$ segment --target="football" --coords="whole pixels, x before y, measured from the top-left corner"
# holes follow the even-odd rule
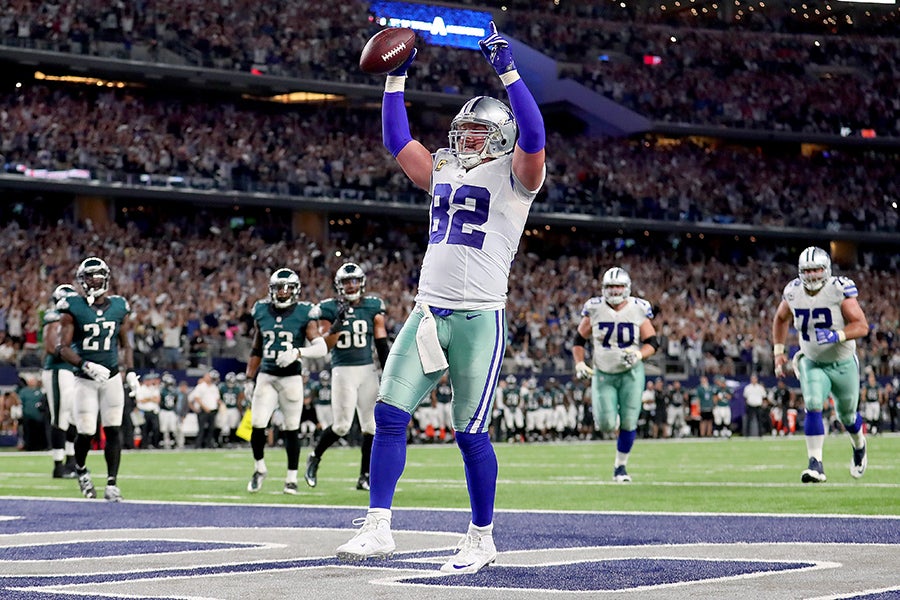
[[[370,38],[362,50],[359,61],[360,69],[365,73],[378,75],[388,73],[399,67],[408,59],[414,48],[416,36],[413,30],[406,28],[387,28],[380,31]]]

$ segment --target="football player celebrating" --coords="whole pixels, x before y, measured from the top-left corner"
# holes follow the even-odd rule
[[[533,200],[545,178],[545,135],[543,119],[529,89],[519,75],[508,43],[491,23],[491,35],[479,42],[482,52],[498,74],[507,91],[512,109],[495,98],[480,96],[468,100],[452,121],[448,148],[432,153],[410,135],[404,96],[406,73],[416,53],[387,77],[382,108],[383,142],[411,181],[430,195],[429,241],[421,269],[416,305],[396,338],[385,365],[375,411],[376,429],[372,452],[369,511],[357,535],[337,549],[338,558],[353,560],[390,556],[396,547],[390,530],[392,498],[406,462],[406,433],[410,417],[448,369],[453,392],[452,409],[456,441],[463,458],[472,514],[468,529],[457,553],[440,568],[445,573],[474,573],[497,558],[492,533],[498,463],[489,436],[493,402],[507,338],[506,304],[509,272]]]
[[[63,297],[78,295],[76,290],[71,284],[63,284],[56,287],[51,296],[52,307],[44,313],[43,335],[45,355],[42,373],[42,385],[50,407],[52,456],[54,463],[53,478],[76,478],[75,469],[74,444],[77,434],[74,419],[74,411],[75,367],[59,357],[56,351],[60,338],[60,314],[55,306]]]
[[[316,487],[318,467],[325,451],[339,439],[349,432],[353,422],[354,412],[358,415],[362,436],[362,453],[360,473],[357,483],[358,490],[369,490],[371,448],[375,430],[374,410],[379,383],[372,352],[373,341],[381,366],[385,364],[388,353],[387,331],[385,325],[385,306],[383,300],[373,295],[365,295],[366,274],[356,263],[347,263],[338,268],[333,282],[339,297],[326,299],[320,303],[320,329],[331,352],[333,378],[331,403],[333,423],[324,429],[315,448],[307,457],[305,480],[310,487]]]
[[[301,285],[298,275],[292,269],[280,268],[273,272],[269,281],[269,297],[255,302],[251,312],[255,324],[250,355],[246,371],[248,381],[256,380],[251,399],[252,432],[250,441],[256,467],[247,487],[248,492],[257,493],[268,473],[263,454],[267,440],[266,429],[275,410],[279,408],[284,418],[284,444],[287,457],[287,474],[283,490],[284,494],[296,494],[300,449],[299,433],[304,387],[300,358],[323,358],[327,352],[325,340],[319,335],[317,315],[318,310],[312,303],[299,301]],[[299,348],[308,339],[311,345]]]
[[[614,463],[613,480],[620,483],[630,482],[631,478],[626,469],[629,455],[636,437],[637,424],[642,404],[642,394],[646,384],[643,361],[655,353],[659,344],[652,321],[653,315],[651,306],[646,300],[631,296],[631,278],[625,270],[618,266],[605,271],[601,282],[602,296],[590,298],[583,306],[582,317],[576,331],[572,350],[576,376],[583,379],[591,378],[592,408],[597,429],[607,434],[614,434],[618,424],[617,450]],[[585,364],[585,344],[590,338],[592,346],[592,367]]]
[[[794,357],[793,366],[800,383],[806,411],[804,429],[809,465],[800,475],[803,483],[820,483],[826,481],[822,459],[825,434],[822,411],[829,396],[834,398],[837,415],[850,437],[853,455],[850,473],[853,478],[861,478],[867,467],[866,441],[858,408],[860,375],[855,340],[868,334],[868,322],[857,300],[858,289],[850,278],[832,276],[830,255],[820,247],[809,247],[802,251],[798,263],[799,276],[786,285],[773,321],[772,334],[776,376],[783,377],[788,357],[784,351],[791,323],[798,333],[800,350]]]
[[[58,301],[57,309],[61,314],[60,338],[55,351],[56,356],[79,368],[75,381],[75,417],[78,434],[75,443],[75,467],[81,492],[86,498],[96,498],[96,492],[89,472],[86,467],[86,459],[97,428],[98,414],[106,439],[104,453],[107,465],[107,482],[104,499],[118,503],[122,498],[117,482],[122,443],[120,430],[124,411],[124,392],[119,366],[119,348],[123,350],[126,373],[125,380],[133,397],[140,383],[133,369],[133,349],[128,338],[130,306],[126,299],[117,295],[108,295],[111,272],[106,262],[96,256],[84,260],[77,269],[76,279],[85,294],[65,296]]]

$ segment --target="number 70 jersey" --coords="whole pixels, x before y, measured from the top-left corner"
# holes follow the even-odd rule
[[[798,335],[800,348],[804,355],[813,361],[827,363],[847,360],[856,355],[856,340],[851,340],[841,343],[819,345],[816,340],[815,328],[834,330],[841,330],[846,324],[842,313],[841,306],[844,299],[857,297],[858,293],[856,285],[851,279],[845,277],[831,276],[816,294],[812,296],[806,293],[799,279],[794,279],[784,289],[783,298],[788,304],[793,315],[793,323]]]
[[[512,175],[512,154],[488,161],[468,170],[463,168],[455,154],[445,149],[435,152],[432,176],[432,196],[428,247],[422,265],[417,301],[436,307],[452,309],[496,310],[505,307],[509,273],[536,192],[529,191]]]
[[[612,374],[624,372],[632,368],[623,364],[622,359],[623,351],[629,348],[639,349],[642,345],[640,338],[640,326],[648,319],[654,318],[651,305],[644,299],[632,296],[625,299],[625,306],[618,310],[614,309],[601,297],[592,297],[585,302],[581,314],[589,318],[592,332],[592,354],[594,366],[602,372]]]

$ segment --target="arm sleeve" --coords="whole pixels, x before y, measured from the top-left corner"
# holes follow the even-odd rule
[[[522,80],[518,79],[506,88],[509,96],[512,111],[516,119],[519,130],[519,137],[518,144],[522,150],[530,154],[537,153],[545,147],[545,130],[542,116],[531,92]]]
[[[383,93],[382,114],[383,145],[396,157],[400,152],[412,139],[410,132],[404,97],[404,92],[387,92]]]
[[[327,345],[323,337],[319,336],[310,341],[310,345],[301,349],[301,358],[322,358],[326,356],[328,352]]]

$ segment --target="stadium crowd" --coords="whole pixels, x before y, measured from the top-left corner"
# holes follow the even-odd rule
[[[268,276],[279,266],[289,266],[301,276],[304,298],[316,302],[333,295],[332,276],[345,259],[359,263],[369,275],[367,290],[386,299],[388,336],[395,336],[413,299],[417,280],[417,260],[423,248],[396,223],[391,228],[373,219],[366,232],[347,235],[321,246],[301,236],[294,237],[276,220],[253,227],[230,228],[227,213],[217,217],[204,211],[151,223],[141,211],[131,210],[119,225],[22,224],[12,220],[1,229],[0,268],[20,276],[6,280],[0,300],[0,335],[5,337],[0,355],[13,364],[35,365],[41,315],[55,286],[73,280],[75,266],[87,255],[102,255],[112,268],[112,290],[131,302],[138,368],[172,369],[187,366],[187,354],[246,359],[252,302],[267,295]],[[523,373],[568,373],[570,369],[569,341],[584,300],[598,293],[597,280],[602,270],[616,264],[627,269],[634,280],[634,293],[655,305],[656,323],[667,356],[683,364],[688,373],[730,374],[771,373],[770,321],[784,285],[796,276],[796,256],[756,243],[718,249],[713,240],[653,237],[597,240],[586,233],[553,245],[549,240],[534,239],[541,256],[525,247],[513,264],[508,314],[511,332],[506,369]],[[900,294],[891,276],[898,265],[878,267],[873,253],[863,251],[859,270],[847,273],[857,282],[872,332],[860,346],[860,360],[879,375],[900,374]],[[39,263],[42,268],[22,270],[19,265]]]
[[[94,180],[142,185],[172,185],[171,178],[181,178],[175,185],[204,189],[235,190],[311,197],[326,196],[424,203],[425,199],[392,164],[390,154],[383,149],[377,118],[365,111],[317,106],[300,108],[224,102],[218,99],[173,102],[171,97],[138,92],[44,87],[37,84],[0,97],[5,108],[0,117],[0,146],[6,171],[19,174],[24,168],[54,170],[84,169]],[[694,142],[664,143],[652,140],[575,138],[552,132],[548,138],[548,171],[547,182],[534,211],[580,213],[674,221],[710,221],[825,229],[844,229],[887,232],[898,231],[896,152],[816,151],[807,156],[759,151],[757,147]],[[434,115],[422,114],[415,124],[423,131],[441,130],[427,124]],[[425,136],[431,148],[446,146],[447,140]]]
[[[670,23],[663,13],[640,22],[614,21],[603,7],[564,2],[562,8],[517,7],[495,15],[510,34],[560,62],[560,76],[568,76],[654,120],[744,128],[838,134],[844,126],[855,132],[870,128],[880,136],[900,135],[900,101],[895,93],[900,46],[895,36],[838,35],[760,32],[736,26],[721,30]],[[199,0],[186,5],[168,0],[112,4],[92,0],[71,4],[43,0],[9,3],[0,17],[0,33],[4,43],[99,55],[98,43],[119,45],[127,57],[135,44],[153,49],[148,58],[155,61],[177,60],[210,68],[231,69],[297,77],[380,84],[380,80],[358,72],[358,52],[378,27],[364,2],[335,3],[317,2],[314,10],[286,0],[261,4],[239,0],[224,6],[210,0]],[[411,75],[415,89],[467,95],[499,88],[478,52],[420,44],[421,55]]]

